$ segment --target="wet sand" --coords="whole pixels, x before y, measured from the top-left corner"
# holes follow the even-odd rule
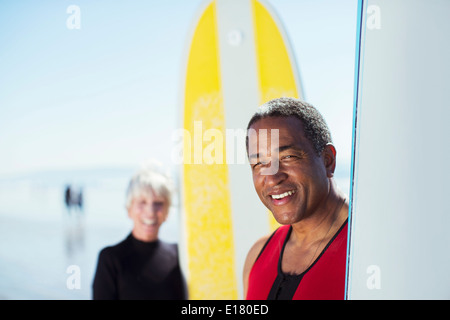
[[[121,220],[109,220],[85,217],[71,217],[63,216],[59,219],[29,219],[0,216],[0,287],[0,299],[27,300],[80,299],[84,300],[91,299],[92,295],[91,287],[97,262],[98,253],[103,247],[118,243],[128,235],[131,229],[131,222],[125,217]],[[173,232],[174,226],[169,223],[161,232],[161,238],[174,243],[176,236]],[[71,276],[75,274],[67,267],[75,265],[78,269],[80,277],[79,289]]]
[[[0,299],[36,299],[40,300],[57,299],[91,299],[91,286],[96,266],[98,253],[101,248],[118,242],[130,232],[130,224],[125,219],[123,224],[107,222],[102,224],[98,221],[92,221],[86,217],[71,218],[65,217],[54,220],[46,220],[5,217],[0,216],[0,240],[2,244],[0,248]],[[79,271],[79,288],[67,284],[68,278],[74,274],[66,269],[72,265],[77,266]]]

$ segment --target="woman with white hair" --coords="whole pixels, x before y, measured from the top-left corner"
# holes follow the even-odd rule
[[[93,299],[160,299],[169,300],[174,299],[179,300],[187,298],[186,288],[179,264],[177,245],[166,243],[158,239],[158,233],[161,226],[166,220],[171,202],[172,190],[172,184],[168,176],[156,167],[142,169],[132,177],[127,190],[126,205],[129,217],[133,222],[133,229],[126,239],[116,245],[104,248],[99,255],[97,268],[93,284]]]

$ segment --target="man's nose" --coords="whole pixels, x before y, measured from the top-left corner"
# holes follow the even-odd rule
[[[287,177],[287,174],[278,168],[277,169],[277,170],[271,174],[270,174],[269,170],[267,173],[264,178],[265,185],[268,187],[273,187],[279,184],[284,181]],[[273,167],[273,166],[274,165],[270,166]]]

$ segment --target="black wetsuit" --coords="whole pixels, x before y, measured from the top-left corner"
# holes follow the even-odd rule
[[[125,240],[114,246],[107,247],[102,250],[99,255],[97,268],[93,283],[93,300],[106,299],[129,299],[138,300],[142,299],[179,300],[186,299],[187,295],[185,283],[181,271],[178,260],[177,244],[169,244],[159,240],[152,242],[143,242],[136,239],[130,234]]]

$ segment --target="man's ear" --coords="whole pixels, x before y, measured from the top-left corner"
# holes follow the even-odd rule
[[[327,178],[328,176],[329,178],[333,177],[336,165],[336,156],[337,152],[336,149],[333,144],[329,143],[325,146],[325,147],[322,153],[327,174]]]

